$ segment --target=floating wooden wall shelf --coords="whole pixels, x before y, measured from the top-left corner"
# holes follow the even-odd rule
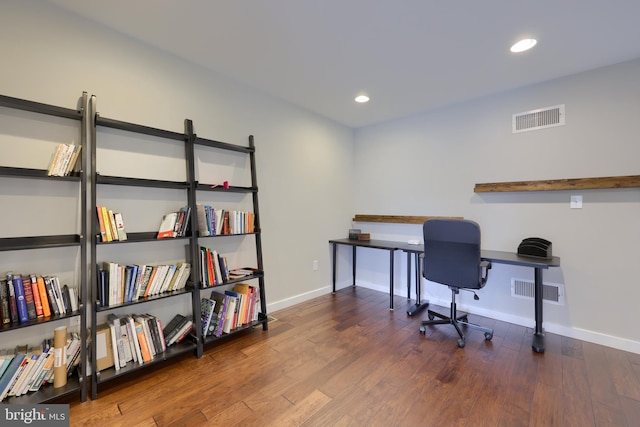
[[[352,222],[367,222],[390,223],[419,224],[423,224],[426,220],[436,218],[463,219],[463,217],[427,216],[411,216],[389,215],[375,215],[355,214]]]
[[[633,176],[622,176],[604,177],[586,178],[566,179],[548,180],[526,181],[491,183],[484,183],[476,184],[474,188],[474,193],[489,192],[507,192],[530,191],[545,191],[568,190],[595,189],[626,188],[636,188],[640,187],[640,174]]]

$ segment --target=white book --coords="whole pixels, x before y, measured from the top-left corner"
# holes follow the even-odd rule
[[[133,316],[127,314],[126,319],[129,325],[132,330],[132,335],[134,344],[134,348],[137,359],[137,362],[140,364],[144,363],[140,347],[140,343],[139,343],[136,331],[135,322]]]
[[[220,209],[216,209],[214,210],[215,220],[215,224],[216,230],[215,235],[220,235],[222,228],[224,216],[224,210]]]
[[[38,357],[37,355],[28,355],[28,362],[20,374],[9,393],[9,396],[19,396],[23,394],[22,391],[31,375],[32,370],[37,363]]]
[[[121,369],[120,368],[117,339],[115,325],[111,322],[108,323],[110,329],[112,345],[112,349],[114,361],[114,368],[117,370]]]
[[[118,239],[118,240],[123,241],[127,240],[127,235],[125,229],[122,213],[118,212],[115,212],[114,215],[115,225],[117,233]]]
[[[131,352],[130,336],[127,323],[122,318],[120,324],[123,345],[124,349],[124,354],[125,364],[133,360],[133,356]]]
[[[199,236],[203,237],[211,235],[208,228],[207,223],[206,209],[203,204],[197,203],[197,220]]]
[[[53,294],[60,311],[60,314],[66,314],[65,306],[63,301],[62,294],[62,290],[58,276],[52,276],[51,283]]]
[[[169,286],[173,277],[175,274],[177,266],[174,264],[166,266],[168,267],[167,272],[164,279],[159,291],[160,294],[169,290]]]
[[[55,164],[51,175],[56,176],[63,176],[66,169],[66,165],[73,151],[73,145],[69,144],[63,144],[63,146],[58,154],[56,158]]]
[[[223,280],[220,267],[219,258],[218,254],[216,250],[212,250],[212,260],[214,265],[215,275],[216,284],[222,284]]]
[[[178,212],[172,212],[163,216],[162,221],[160,225],[157,237],[159,239],[164,238],[175,237],[176,233],[174,232],[175,224],[177,220],[178,216]]]
[[[140,288],[142,281],[144,278],[145,271],[146,269],[146,265],[142,265],[138,266],[138,268],[134,284],[134,288],[132,296],[132,301],[137,301],[139,298]]]
[[[76,293],[76,289],[72,287],[68,287],[68,290],[71,307],[72,312],[74,312],[78,310],[78,298]]]
[[[115,314],[111,313],[107,317],[110,326],[113,325],[114,327],[114,331],[118,353],[118,359],[115,359],[114,355],[114,364],[119,362],[120,367],[125,367],[127,362],[126,357],[126,352],[123,338],[122,333],[121,323],[119,318]]]
[[[158,267],[158,271],[154,277],[151,290],[150,289],[149,295],[153,295],[158,294],[160,289],[168,271],[169,265],[162,265]]]
[[[186,263],[179,263],[179,267],[177,269],[176,273],[176,277],[174,281],[170,290],[177,290],[181,289],[180,286],[186,267]]]

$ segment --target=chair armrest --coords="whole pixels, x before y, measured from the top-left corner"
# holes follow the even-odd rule
[[[483,283],[485,283],[488,277],[488,270],[491,269],[492,265],[490,261],[489,261],[483,260],[485,261],[481,261],[479,265],[480,265],[481,269],[483,269],[483,273],[481,279]]]

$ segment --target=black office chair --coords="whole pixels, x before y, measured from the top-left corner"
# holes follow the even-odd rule
[[[491,267],[491,262],[481,261],[481,234],[478,224],[469,220],[439,219],[429,219],[423,225],[424,244],[423,275],[427,280],[448,286],[452,292],[452,297],[449,317],[428,309],[428,320],[422,321],[420,332],[425,334],[427,325],[446,324],[452,324],[455,328],[459,335],[458,344],[461,348],[465,346],[465,336],[461,330],[460,325],[483,331],[486,340],[492,340],[494,330],[468,323],[467,314],[458,314],[456,307],[456,296],[461,290],[469,290],[474,293],[474,299],[478,299],[477,295],[474,290],[484,287],[488,276],[488,271]]]

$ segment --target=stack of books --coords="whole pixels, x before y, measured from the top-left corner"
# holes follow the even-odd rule
[[[16,347],[14,350],[0,349],[0,402],[7,397],[24,395],[30,392],[38,391],[43,385],[53,383],[54,359],[53,339],[45,339],[40,348],[30,348],[26,345]],[[71,375],[74,368],[78,366],[80,360],[81,344],[80,336],[75,332],[68,336],[65,350],[67,375]]]
[[[7,272],[6,280],[0,280],[0,315],[3,324],[18,323],[24,323],[39,318],[46,318],[51,316],[72,314],[78,310],[78,297],[76,289],[65,284],[61,285],[59,278],[55,276],[20,275]]]

